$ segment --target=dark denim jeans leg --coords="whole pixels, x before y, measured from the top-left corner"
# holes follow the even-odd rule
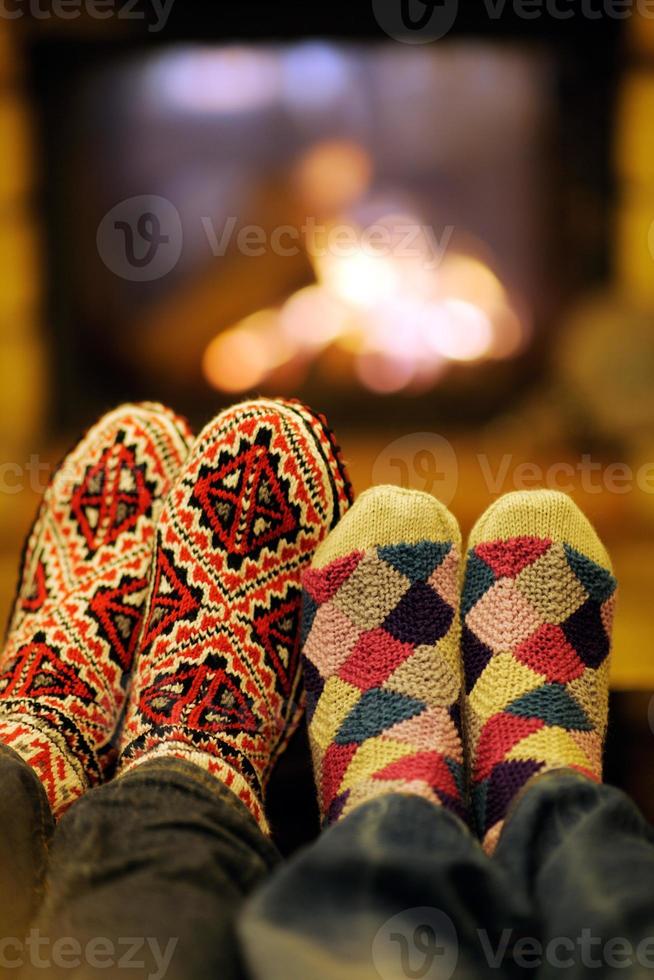
[[[2,914],[1,977],[17,977],[20,954],[29,978],[149,978],[156,980],[231,980],[243,976],[235,928],[239,913],[243,955],[255,980],[410,980],[528,976],[541,978],[644,977],[654,976],[654,832],[628,797],[611,787],[600,786],[568,771],[548,774],[530,785],[513,806],[493,860],[488,859],[463,824],[455,816],[416,797],[389,795],[362,806],[269,877],[279,857],[245,809],[225,788],[189,764],[174,760],[153,763],[83,797],[62,819],[54,835],[44,903],[26,936],[41,895],[52,820],[43,789],[30,769],[11,751],[0,748],[0,910]]]
[[[654,976],[654,830],[627,795],[613,787],[597,784],[567,769],[549,773],[534,781],[515,805],[507,821],[494,858],[529,902],[539,926],[536,951],[521,959],[526,974],[545,980],[616,976],[628,979]]]
[[[163,760],[142,765],[121,779],[85,794],[58,823],[51,850],[47,896],[34,926],[49,940],[40,959],[52,961],[48,970],[31,965],[26,972],[30,978],[125,980],[231,980],[242,977],[234,926],[236,916],[246,897],[277,863],[277,852],[242,804],[224,787],[197,767],[180,760]]]
[[[0,745],[0,973],[5,959],[9,962],[14,961],[17,944],[24,940],[41,900],[47,864],[48,845],[54,829],[54,823],[46,795],[35,773],[10,749]]]
[[[506,927],[520,934],[534,932],[528,911],[501,865],[489,861],[465,825],[453,814],[414,795],[385,795],[359,808],[329,829],[313,844],[276,872],[247,905],[239,926],[246,961],[255,980],[393,980],[504,977],[512,972],[509,964],[502,971],[484,958],[480,929],[490,950],[496,950]]]
[[[246,959],[256,980],[389,980],[504,977],[565,978],[654,976],[654,832],[625,794],[564,770],[535,781],[515,804],[493,859],[488,859],[456,817],[416,797],[385,796],[358,809],[322,835],[320,839],[279,870],[246,905],[239,927]]]

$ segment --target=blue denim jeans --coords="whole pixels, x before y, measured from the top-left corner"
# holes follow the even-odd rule
[[[623,793],[563,770],[535,780],[514,804],[493,859],[487,857],[458,817],[417,797],[388,795],[360,807],[284,864],[244,807],[228,790],[190,764],[175,760],[154,762],[81,797],[54,829],[42,788],[30,770],[8,750],[0,750],[0,850],[1,976],[175,980],[341,980],[409,980],[527,976],[556,978],[654,976],[654,831]]]
[[[246,905],[239,927],[250,975],[258,980],[404,980],[410,978],[561,977],[654,976],[654,832],[630,800],[617,789],[596,784],[569,771],[559,771],[536,779],[514,804],[493,859],[488,858],[463,824],[452,814],[417,797],[387,795],[355,810],[274,874]]]

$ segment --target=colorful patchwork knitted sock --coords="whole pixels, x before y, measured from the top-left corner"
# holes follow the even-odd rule
[[[427,494],[383,486],[365,492],[317,552],[312,568],[304,576],[303,656],[309,730],[320,809],[325,822],[332,823],[357,806],[379,795],[390,793],[415,794],[448,807],[462,816],[463,760],[459,705],[461,682],[458,615],[460,534],[456,521],[441,503]]]
[[[122,739],[121,774],[150,759],[174,756],[190,760],[216,776],[241,799],[266,831],[262,800],[267,777],[301,716],[299,681],[299,617],[301,602],[301,575],[324,536],[335,525],[350,502],[350,488],[327,424],[300,404],[261,400],[234,406],[211,423],[200,436],[166,504],[158,527],[156,561],[145,629],[137,660]]]
[[[567,496],[546,490],[511,494],[494,504],[474,527],[469,545],[462,598],[462,645],[466,686],[464,719],[478,829],[488,852],[494,849],[512,799],[531,777],[552,768],[570,767],[600,782],[603,744],[607,721],[609,652],[616,586],[609,557],[589,522]]]
[[[101,780],[112,758],[111,743],[125,698],[124,689],[138,639],[154,544],[154,527],[164,500],[188,451],[191,435],[185,423],[160,405],[126,405],[103,417],[64,461],[50,482],[26,546],[17,596],[0,665],[0,741],[17,752],[37,772],[56,817],[89,787]]]

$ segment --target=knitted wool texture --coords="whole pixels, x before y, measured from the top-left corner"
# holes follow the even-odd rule
[[[458,587],[460,532],[454,519],[440,503],[428,495],[390,487],[378,487],[363,494],[317,552],[312,568],[304,576],[303,652],[308,724],[322,821],[331,823],[373,797],[392,792],[415,794],[448,807],[463,817],[463,759],[459,705],[461,674],[459,650]]]
[[[165,505],[159,524],[148,609],[121,741],[120,775],[148,760],[167,755],[188,759],[217,777],[243,801],[264,831],[268,831],[262,804],[264,788],[273,765],[301,716],[299,628],[301,601],[301,575],[325,535],[335,525],[350,503],[350,488],[333,439],[324,421],[299,404],[262,400],[237,405],[218,416],[200,435]]]
[[[465,730],[471,769],[473,801],[478,830],[488,852],[494,849],[508,809],[516,794],[534,775],[553,768],[570,767],[600,782],[603,744],[607,722],[609,653],[616,587],[608,555],[591,525],[568,497],[550,490],[510,494],[491,507],[473,530],[469,544],[461,604],[462,644],[466,691],[464,703]]]
[[[160,510],[187,452],[192,436],[185,423],[160,405],[126,405],[103,417],[63,462],[50,482],[26,545],[16,600],[0,665],[0,739],[33,767],[43,784],[56,817],[88,788],[100,782],[115,756],[111,744],[125,698],[125,687],[140,633],[154,543],[154,529]]]

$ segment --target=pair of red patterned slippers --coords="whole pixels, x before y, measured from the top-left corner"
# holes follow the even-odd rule
[[[265,831],[262,792],[272,767],[301,716],[299,626],[302,575],[317,547],[351,503],[351,491],[337,448],[324,421],[297,402],[258,400],[232,407],[210,423],[195,441],[185,421],[158,404],[127,405],[103,417],[65,460],[51,481],[27,544],[16,601],[0,668],[0,741],[18,753],[39,774],[56,817],[89,788],[155,757],[183,757],[217,776],[245,803]]]

